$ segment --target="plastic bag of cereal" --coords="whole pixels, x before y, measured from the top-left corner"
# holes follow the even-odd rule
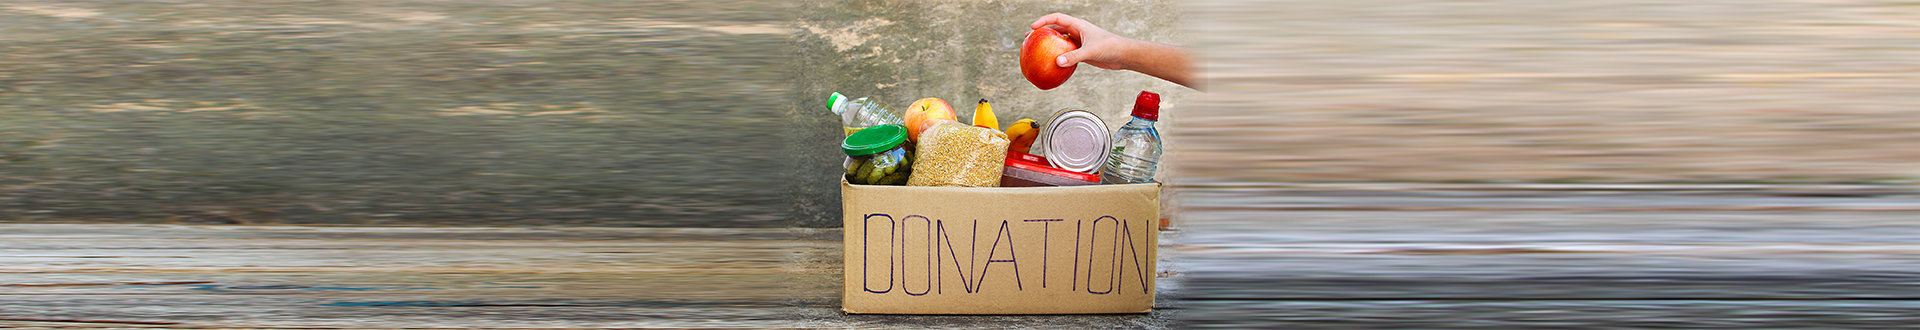
[[[998,130],[964,125],[950,121],[937,124],[926,130],[919,140],[912,173],[908,181],[908,186],[940,186],[997,187],[1002,176],[1009,140],[1005,133]]]

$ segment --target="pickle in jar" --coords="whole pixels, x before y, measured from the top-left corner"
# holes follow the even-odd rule
[[[906,136],[906,130],[903,125],[889,124],[865,128],[848,136],[843,142],[842,148],[847,156],[845,177],[848,182],[856,184],[898,185],[906,183],[902,178],[910,177],[911,161],[904,147]]]

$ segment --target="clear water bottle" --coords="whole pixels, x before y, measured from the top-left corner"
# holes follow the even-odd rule
[[[1132,119],[1112,135],[1112,148],[1107,160],[1101,171],[1102,182],[1111,184],[1152,182],[1162,152],[1161,139],[1153,124],[1157,121],[1159,102],[1159,95],[1143,91],[1137,98],[1132,113]]]
[[[842,94],[835,92],[830,95],[830,110],[837,115],[841,116],[845,133],[848,137],[855,132],[868,127],[890,124],[904,124],[900,114],[866,97],[850,100]]]

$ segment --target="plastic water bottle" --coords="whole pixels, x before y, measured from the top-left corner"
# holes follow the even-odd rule
[[[1143,91],[1137,98],[1131,114],[1133,118],[1112,135],[1112,148],[1106,163],[1101,170],[1101,176],[1104,183],[1114,184],[1121,183],[1139,183],[1152,182],[1162,152],[1161,139],[1153,124],[1157,121],[1159,102],[1159,94]]]
[[[837,115],[841,116],[845,133],[849,135],[861,129],[874,126],[890,124],[904,124],[900,114],[866,97],[850,100],[842,94],[835,92],[830,95],[830,110]]]

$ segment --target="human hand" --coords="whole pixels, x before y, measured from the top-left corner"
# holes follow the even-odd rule
[[[1196,78],[1192,57],[1182,48],[1154,42],[1131,39],[1114,34],[1085,20],[1060,13],[1054,13],[1041,17],[1029,26],[1034,29],[1051,28],[1078,42],[1079,48],[1056,57],[1056,66],[1065,67],[1080,63],[1086,63],[1103,69],[1135,71],[1195,89],[1200,89],[1200,80]]]
[[[1056,60],[1056,66],[1065,67],[1080,63],[1086,63],[1103,69],[1116,70],[1129,69],[1124,62],[1127,45],[1133,40],[1109,32],[1085,20],[1061,13],[1054,13],[1041,17],[1029,26],[1034,29],[1050,28],[1065,34],[1079,44],[1078,49],[1060,55]]]

